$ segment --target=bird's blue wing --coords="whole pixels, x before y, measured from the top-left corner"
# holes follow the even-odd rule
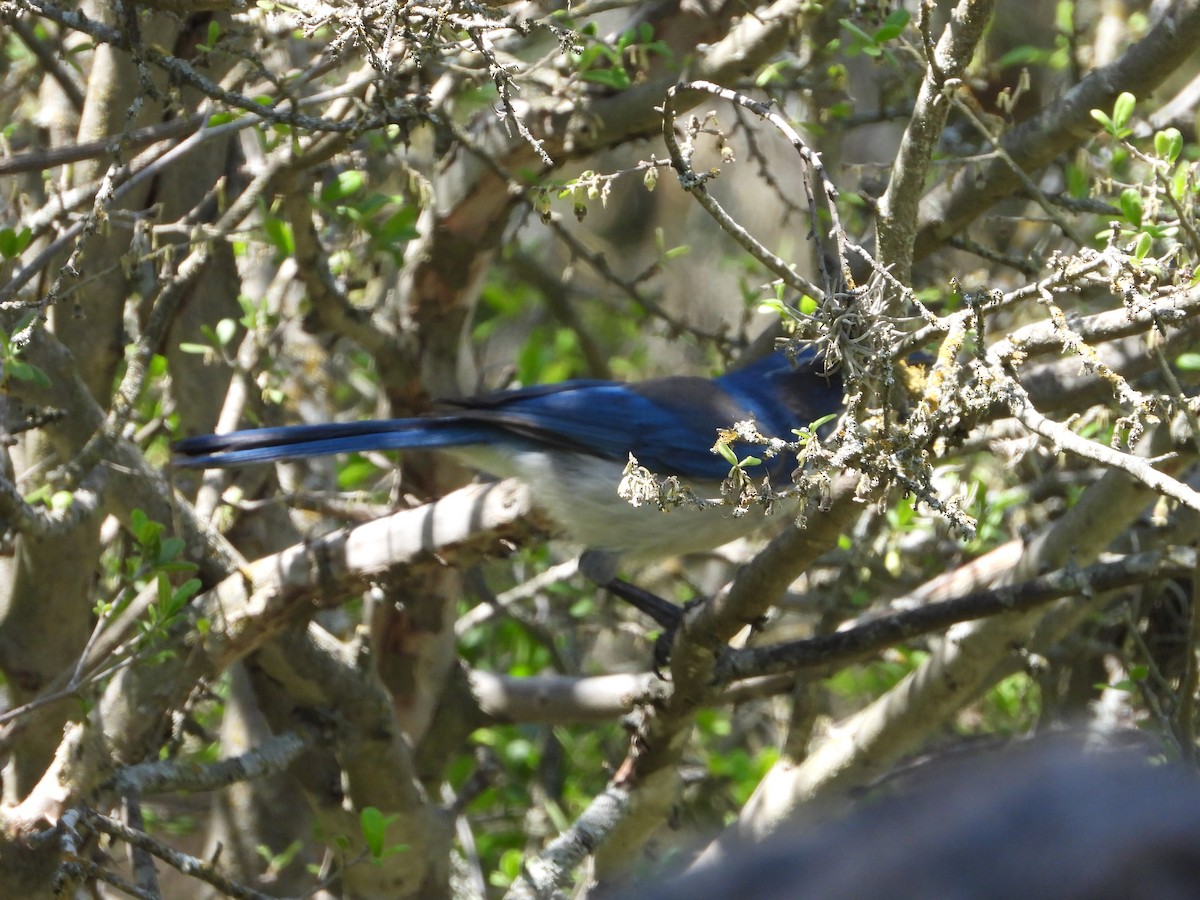
[[[502,426],[505,430],[537,442],[624,462],[630,453],[654,472],[703,479],[719,479],[728,473],[728,465],[710,451],[720,426],[731,424],[737,417],[737,408],[726,402],[711,380],[686,377],[657,379],[632,385],[590,381],[568,382],[456,401],[460,417]]]

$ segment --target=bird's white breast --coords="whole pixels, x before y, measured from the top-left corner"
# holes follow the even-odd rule
[[[476,445],[454,450],[455,454],[471,465],[500,477],[516,477],[529,485],[536,503],[573,539],[592,550],[606,551],[634,561],[655,559],[709,550],[748,535],[770,522],[780,522],[780,516],[767,516],[756,508],[737,518],[728,506],[702,509],[686,506],[664,511],[652,506],[635,507],[617,494],[624,466],[586,454],[507,447],[499,449]],[[702,497],[718,497],[718,487],[710,482],[689,485]]]

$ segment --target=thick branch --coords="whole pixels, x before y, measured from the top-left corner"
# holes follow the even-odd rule
[[[1192,575],[1196,560],[1194,551],[1178,549],[1169,553],[1147,552],[1079,569],[1066,568],[1020,583],[972,593],[964,596],[887,615],[833,634],[729,653],[717,665],[716,678],[719,683],[752,676],[781,673],[816,667],[832,669],[841,668],[920,635],[940,631],[958,623],[992,616],[1035,609],[1070,595],[1086,597],[1162,577],[1182,578]]]
[[[944,95],[949,80],[960,78],[971,58],[992,13],[993,0],[961,0],[952,12],[944,32],[927,64],[927,71],[920,88],[912,116],[904,133],[887,188],[880,200],[877,223],[879,263],[890,270],[893,277],[903,285],[911,285],[911,269],[919,203],[935,149],[943,131],[950,105],[948,98]],[[923,7],[927,15],[931,4]]]

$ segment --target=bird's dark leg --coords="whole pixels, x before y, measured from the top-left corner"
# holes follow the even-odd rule
[[[613,577],[601,586],[619,598],[629,603],[641,612],[653,619],[663,630],[654,643],[654,673],[663,678],[662,670],[669,665],[675,635],[682,622],[685,608],[666,600],[627,581]]]
[[[629,582],[614,577],[602,586],[619,598],[624,600],[654,620],[663,630],[655,640],[653,654],[653,670],[660,678],[664,678],[663,671],[669,666],[675,637],[687,608],[697,601],[693,601],[681,606],[666,600]]]
[[[654,671],[661,676],[661,670],[668,665],[675,635],[682,621],[686,607],[679,606],[616,576],[618,559],[612,554],[602,551],[590,550],[581,555],[579,568],[582,574],[597,585],[629,603],[635,608],[655,621],[663,630],[654,643]]]
[[[664,629],[672,631],[679,626],[683,614],[683,608],[627,581],[617,578],[612,578],[601,586],[652,619]]]

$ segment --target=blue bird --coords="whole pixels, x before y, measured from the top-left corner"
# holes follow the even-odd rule
[[[711,450],[721,430],[752,417],[760,434],[791,441],[793,431],[841,408],[841,386],[836,378],[823,374],[823,360],[810,350],[793,362],[781,351],[712,380],[696,377],[663,377],[630,384],[584,379],[504,391],[446,402],[442,411],[414,418],[264,428],[187,438],[174,445],[177,466],[214,468],[357,451],[443,449],[492,476],[517,478],[529,485],[535,502],[572,538],[589,549],[585,571],[602,584],[615,575],[616,559],[646,560],[708,550],[747,534],[762,524],[761,516],[734,517],[728,510],[681,508],[668,514],[633,507],[616,492],[630,454],[658,476],[677,476],[702,496],[716,496],[719,484],[729,473],[729,464]],[[750,472],[767,474],[782,487],[795,462],[785,452]],[[761,455],[761,447],[733,445],[738,456]]]

